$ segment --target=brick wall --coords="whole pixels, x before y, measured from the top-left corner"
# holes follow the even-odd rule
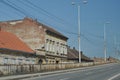
[[[44,45],[45,41],[45,37],[44,34],[45,36],[44,28],[42,26],[38,26],[35,20],[34,22],[32,19],[26,18],[24,20],[16,21],[1,22],[0,21],[1,30],[3,30],[14,33],[15,34],[24,42],[32,49],[34,50],[35,49],[41,49],[41,46],[42,48],[45,44]]]

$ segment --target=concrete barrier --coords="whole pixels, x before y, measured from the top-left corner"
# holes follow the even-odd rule
[[[88,63],[68,63],[54,64],[48,64],[44,65],[36,64],[22,65],[9,65],[11,64],[7,65],[0,65],[0,76],[7,75],[22,74],[31,73],[40,72],[44,72],[58,70],[70,69],[75,68],[83,67],[92,66],[96,65],[105,64],[104,62],[90,62]]]

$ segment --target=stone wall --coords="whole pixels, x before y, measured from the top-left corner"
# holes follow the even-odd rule
[[[28,73],[30,73],[42,72],[51,71],[57,70],[68,69],[77,68],[91,66],[105,64],[103,61],[103,63],[99,62],[91,62],[89,63],[73,63],[59,64],[50,64],[46,65],[48,64],[44,65],[35,64],[23,65],[0,65],[0,76],[7,75],[21,74]]]
[[[36,58],[32,57],[33,56],[29,57],[23,56],[22,55],[18,55],[19,53],[16,55],[15,56],[14,52],[7,54],[0,53],[0,65],[7,64],[17,64],[15,65],[24,64],[36,64]]]

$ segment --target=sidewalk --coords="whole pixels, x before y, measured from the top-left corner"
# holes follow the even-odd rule
[[[87,67],[77,68],[64,70],[55,71],[49,72],[37,73],[29,74],[15,75],[8,76],[0,77],[0,80],[17,80],[26,78],[35,77],[48,75],[55,74],[68,72],[82,70],[92,68],[105,65],[110,65],[108,64],[105,64],[101,65],[91,66]]]

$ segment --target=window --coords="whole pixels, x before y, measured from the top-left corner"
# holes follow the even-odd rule
[[[50,40],[46,39],[46,51],[49,51],[49,41]]]
[[[4,58],[3,64],[8,64],[8,58]]]
[[[16,59],[11,59],[11,64],[16,64]]]
[[[57,49],[57,54],[59,54],[59,42],[57,42],[57,47],[56,45]]]
[[[26,64],[30,64],[30,60],[26,60]]]
[[[52,40],[50,40],[49,47],[49,51],[52,51]]]
[[[35,64],[35,60],[32,60],[32,64]]]
[[[22,64],[22,59],[18,59],[18,64]]]
[[[55,52],[55,41],[53,41],[53,47],[52,51]]]

